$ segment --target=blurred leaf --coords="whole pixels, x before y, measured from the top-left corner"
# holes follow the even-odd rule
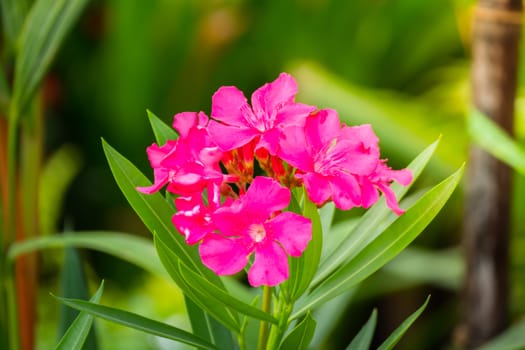
[[[468,120],[468,125],[469,133],[473,141],[495,157],[506,163],[522,174],[525,174],[525,148],[516,141],[511,138],[503,129],[490,119],[479,111],[474,109],[469,113]]]
[[[377,350],[389,350],[393,348],[399,341],[408,329],[422,313],[426,307],[429,301],[430,296],[428,296],[424,304],[404,321],[381,345]]]
[[[170,219],[174,213],[172,208],[162,196],[160,193],[148,194],[143,194],[136,190],[136,186],[144,186],[149,182],[145,176],[128,160],[120,154],[107,143],[103,139],[103,146],[105,154],[114,177],[119,187],[131,206],[142,220],[150,232],[154,233],[159,237],[169,250],[171,250],[177,258],[200,274],[204,276],[218,286],[223,286],[219,277],[201,263],[196,247],[187,245],[182,235],[177,233]]]
[[[369,349],[371,344],[376,325],[377,321],[377,310],[374,309],[370,317],[366,323],[360,330],[356,336],[353,339],[346,349],[347,350],[362,350]]]
[[[322,258],[318,273],[314,280],[314,284],[318,283],[325,278],[336,269],[345,261],[347,261],[353,257],[370,242],[376,238],[383,230],[397,218],[386,205],[384,198],[381,198],[374,206],[366,211],[357,224],[352,229],[348,229],[347,234],[342,236],[333,236],[327,235],[326,240],[340,239],[338,244],[331,244],[330,240],[327,244],[333,247],[334,251],[327,251]],[[407,167],[412,170],[414,180],[409,186],[402,186],[394,182],[391,187],[399,201],[415,182],[425,168],[436,149],[439,143],[440,138],[422,151]]]
[[[66,305],[89,314],[127,327],[136,329],[140,331],[194,346],[206,349],[217,349],[214,345],[203,339],[183,330],[130,312],[76,299],[63,298],[54,296],[59,301]]]
[[[77,149],[70,145],[66,145],[61,147],[55,152],[51,156],[44,166],[39,179],[39,191],[38,198],[40,225],[39,233],[48,234],[56,231],[56,225],[62,210],[62,206],[66,191],[76,175],[79,173],[81,165],[81,156]]]
[[[58,234],[24,240],[13,243],[8,252],[8,260],[13,261],[19,256],[36,250],[56,248],[62,248],[70,246],[93,249],[99,251],[112,255],[138,266],[152,273],[162,277],[168,279],[165,269],[161,265],[151,241],[143,238],[123,233],[104,231],[86,231],[82,232],[78,232]]]
[[[279,349],[285,350],[289,349],[300,350],[306,350],[311,342],[316,326],[316,322],[313,318],[309,312],[308,312],[302,321],[297,324],[294,328],[286,337],[280,345]]]
[[[308,197],[303,194],[304,209],[302,215],[312,220],[312,239],[303,253],[300,258],[291,258],[290,275],[289,282],[291,287],[290,294],[291,301],[295,301],[299,297],[307,290],[317,270],[321,256],[323,237],[322,226],[319,212],[316,205],[308,199]]]
[[[61,281],[61,293],[64,297],[82,299],[88,299],[89,291],[85,274],[81,259],[77,250],[71,247],[66,247],[65,252],[64,261],[62,270]],[[79,316],[79,312],[61,304],[58,328],[59,339],[65,335],[69,327]],[[96,334],[92,328],[82,339],[83,350],[93,349],[97,349],[97,345]],[[97,294],[101,294],[103,287],[102,283]],[[98,302],[101,295],[94,301]],[[89,322],[89,328],[91,328],[91,322]],[[92,317],[90,316],[86,315],[85,317]]]
[[[430,190],[374,240],[363,249],[351,260],[342,266],[325,280],[298,304],[295,314],[291,317],[296,318],[308,310],[342,293],[363,280],[391,260],[416,238],[438,213],[447,201],[459,182],[463,171],[463,166],[453,174]]]
[[[8,89],[5,73],[3,68],[0,64],[0,118],[7,118],[8,114],[9,102],[10,95],[9,97],[9,87]]]
[[[8,44],[12,46],[15,44],[18,37],[26,16],[29,8],[29,0],[1,0],[0,3],[1,7],[3,30]]]
[[[16,59],[11,110],[15,122],[23,112],[34,95],[52,61],[64,39],[84,8],[88,0],[36,0],[26,18],[20,37],[19,46]]]
[[[186,295],[193,300],[196,305],[207,312],[229,329],[235,331],[237,334],[240,330],[240,326],[236,314],[220,303],[211,304],[207,304],[205,299],[208,296],[203,292],[193,288],[191,284],[187,283],[181,272],[180,264],[182,264],[182,262],[156,234],[155,236],[155,246],[161,261],[172,278]]]
[[[525,348],[525,319],[523,319],[515,324],[511,326],[493,339],[489,342],[479,348],[478,350],[521,350]]]
[[[55,348],[55,350],[72,350],[87,349],[84,345],[92,326],[93,320],[93,316],[87,313],[81,312],[74,320],[65,332],[63,336]],[[104,283],[102,280],[100,287],[90,300],[90,302],[98,304],[104,289]],[[92,349],[95,347],[87,347]]]
[[[175,130],[166,124],[159,118],[154,114],[151,111],[147,110],[148,117],[158,145],[161,146],[165,144],[169,140],[177,140],[178,136]]]

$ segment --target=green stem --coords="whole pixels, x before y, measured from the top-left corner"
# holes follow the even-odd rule
[[[261,321],[259,331],[258,347],[257,348],[258,350],[262,350],[266,349],[267,341],[268,341],[269,327],[267,322]],[[264,285],[263,289],[262,310],[267,313],[271,313],[270,312],[272,301],[272,288]]]
[[[279,321],[278,327],[272,327],[268,340],[267,349],[277,349],[288,327],[289,323],[289,318],[291,313],[293,309],[293,304],[289,303],[282,297],[279,300],[279,309],[277,314]]]
[[[5,288],[8,319],[8,327],[9,349],[14,350],[19,350],[20,348],[19,330],[18,327],[17,307],[16,288],[14,278],[14,268],[13,264],[8,263],[7,268],[5,272]]]

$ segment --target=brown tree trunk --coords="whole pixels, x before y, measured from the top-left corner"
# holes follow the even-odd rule
[[[463,322],[459,342],[462,346],[470,349],[477,347],[499,333],[506,327],[508,320],[509,280],[508,274],[509,260],[511,170],[507,166],[476,146],[471,146],[466,183],[465,214],[463,242],[466,254],[467,270],[465,285]],[[518,58],[522,7],[521,0],[479,0],[475,16],[473,39],[472,98],[476,109],[488,116],[511,135],[513,134],[513,121],[514,103],[518,69]]]

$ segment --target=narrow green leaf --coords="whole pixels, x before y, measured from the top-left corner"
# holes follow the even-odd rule
[[[524,319],[508,328],[499,335],[485,345],[481,346],[478,350],[521,350],[525,348],[525,319]]]
[[[61,302],[71,307],[97,317],[131,328],[144,332],[190,345],[206,349],[217,349],[214,345],[203,339],[181,329],[126,311],[92,303],[83,300],[55,297]]]
[[[309,312],[308,312],[304,318],[297,325],[286,337],[280,345],[279,349],[284,350],[290,349],[299,350],[304,350],[308,349],[308,347],[313,337],[315,330],[316,326],[316,322],[313,318]]]
[[[336,248],[332,251],[326,251],[321,260],[318,272],[314,279],[313,284],[317,284],[329,275],[346,261],[348,261],[370,242],[374,239],[389,225],[397,218],[386,205],[384,198],[381,198],[378,202],[363,215],[357,225],[346,234],[340,242],[340,244],[331,244],[327,241],[327,245]],[[407,167],[412,170],[414,180],[411,185],[405,187],[395,183],[392,185],[392,189],[399,200],[401,199],[420,175],[434,153],[439,143],[440,139],[438,139],[419,154]],[[325,236],[325,240],[336,239],[339,237],[331,237],[329,231]]]
[[[131,162],[121,155],[107,143],[103,139],[103,146],[105,154],[114,177],[119,187],[129,203],[150,231],[158,236],[166,246],[170,250],[185,264],[204,276],[218,286],[222,286],[222,283],[218,276],[204,266],[200,260],[196,247],[187,245],[183,236],[176,231],[171,221],[174,211],[160,193],[148,194],[139,193],[136,189],[137,186],[143,186],[149,183],[147,179]]]
[[[475,143],[491,154],[495,157],[506,163],[522,174],[525,174],[525,148],[516,141],[511,138],[505,131],[489,118],[477,110],[473,109],[468,116],[468,127],[469,133]]]
[[[269,314],[246,303],[240,300],[235,298],[228,294],[189,269],[183,264],[179,263],[179,270],[182,276],[188,285],[191,285],[191,288],[196,290],[205,295],[202,302],[208,304],[215,304],[219,303],[224,305],[241,313],[254,318],[276,324],[278,324],[278,320]]]
[[[155,237],[154,242],[160,259],[168,272],[179,287],[183,291],[185,295],[192,299],[195,304],[207,312],[229,329],[238,333],[240,329],[240,326],[236,315],[230,310],[220,303],[216,303],[212,305],[206,305],[205,300],[207,296],[204,292],[192,288],[192,285],[186,282],[180,271],[180,265],[182,262],[167,246],[156,234]]]
[[[178,136],[175,130],[166,124],[159,118],[155,114],[148,110],[147,111],[148,117],[158,145],[163,145],[169,140],[174,140],[178,138]]]
[[[430,296],[428,296],[424,304],[404,321],[381,345],[377,350],[389,350],[393,348],[399,341],[408,329],[422,313],[426,307],[429,301]]]
[[[8,43],[12,46],[14,45],[18,37],[26,16],[29,9],[29,0],[0,0],[3,28],[4,33]]]
[[[20,34],[19,48],[16,59],[13,90],[12,113],[15,120],[21,115],[34,95],[61,44],[85,6],[88,0],[36,0],[27,16]]]
[[[365,350],[370,348],[371,343],[375,329],[377,321],[377,311],[375,308],[368,320],[351,342],[345,350]]]
[[[85,273],[81,258],[77,250],[71,247],[66,247],[61,277],[61,295],[69,298],[84,299],[88,299],[89,295],[89,290]],[[61,304],[58,328],[59,339],[67,332],[69,327],[79,315],[79,312]],[[83,348],[85,350],[93,350],[97,349],[96,334],[92,328],[86,335]]]
[[[75,319],[70,326],[66,331],[61,339],[55,348],[55,350],[73,350],[82,349],[84,344],[91,329],[93,321],[93,316],[85,312],[81,312]],[[93,303],[98,304],[102,295],[104,287],[104,282],[102,281],[101,285],[97,291],[90,300]]]
[[[298,303],[297,310],[292,317],[296,318],[308,310],[342,293],[363,280],[383,266],[397,255],[416,238],[438,213],[447,201],[459,182],[462,175],[464,166],[427,192],[417,202],[395,221],[380,235],[351,260],[342,266],[332,274],[308,295]]]
[[[69,232],[28,239],[16,242],[11,245],[8,252],[8,258],[12,263],[19,256],[37,250],[69,247],[73,247],[93,249],[114,256],[138,266],[152,273],[165,278],[169,278],[158,257],[151,241],[134,235],[116,232],[94,231],[85,231],[83,232]]]

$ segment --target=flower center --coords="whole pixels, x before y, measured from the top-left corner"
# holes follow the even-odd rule
[[[257,243],[261,242],[265,238],[266,234],[266,232],[263,225],[259,224],[252,224],[249,228],[249,234],[253,241]]]

